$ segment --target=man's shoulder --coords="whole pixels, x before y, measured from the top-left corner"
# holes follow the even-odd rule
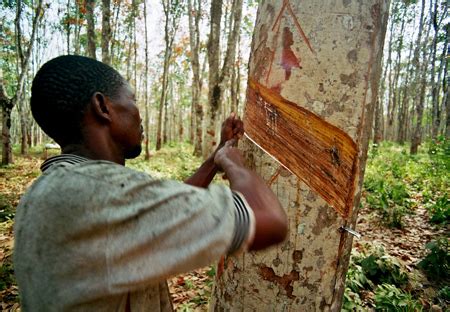
[[[130,179],[137,180],[152,180],[151,176],[145,173],[109,161],[99,160],[89,160],[84,162],[76,164],[67,164],[65,163],[57,164],[47,172],[44,172],[43,177],[48,181],[52,181],[56,182],[61,179],[67,179],[74,180],[72,179],[85,180],[94,180],[100,183],[114,184],[114,183]]]

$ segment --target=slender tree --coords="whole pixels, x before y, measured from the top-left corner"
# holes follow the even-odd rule
[[[111,34],[111,24],[110,18],[111,20],[111,15],[110,0],[102,0],[102,34],[101,38],[102,58],[102,62],[107,64],[111,64],[110,50]]]
[[[192,108],[193,115],[191,119],[192,124],[191,129],[191,133],[195,133],[194,140],[194,156],[200,156],[202,151],[202,139],[203,133],[202,129],[203,113],[203,107],[200,101],[201,87],[202,86],[200,72],[200,23],[202,12],[201,0],[188,0],[188,10],[189,32],[191,59],[193,77],[192,84]]]
[[[145,138],[145,158],[147,161],[150,157],[149,144],[149,114],[148,91],[148,72],[149,68],[148,53],[148,43],[147,14],[147,10],[146,1],[143,1],[144,5],[144,27],[145,49],[145,72],[144,79],[145,83],[144,92],[144,99],[145,113],[144,120],[145,126],[144,124]]]
[[[173,44],[177,30],[178,30],[179,22],[185,4],[184,0],[161,0],[164,13],[164,39],[165,45],[163,65],[163,71],[161,79],[161,93],[159,105],[159,109],[157,129],[156,150],[160,149],[162,145],[163,127],[163,113],[167,103],[167,95],[169,82],[168,79],[169,78],[170,62],[172,55]]]
[[[424,106],[426,85],[426,72],[428,65],[427,55],[426,48],[424,49],[422,62],[421,64],[419,60],[420,56],[421,46],[426,46],[426,43],[429,31],[429,26],[423,45],[422,40],[423,29],[425,21],[424,17],[425,7],[425,0],[421,0],[421,11],[419,25],[419,29],[415,45],[413,60],[412,62],[415,68],[419,69],[415,75],[415,79],[414,86],[420,86],[420,92],[416,92],[415,97],[416,123],[415,127],[413,128],[411,140],[410,154],[416,154],[421,141],[422,131],[422,122]]]
[[[15,40],[17,59],[17,77],[16,92],[12,99],[8,100],[4,92],[2,95],[2,137],[3,150],[2,157],[2,164],[7,164],[12,163],[12,149],[10,129],[12,125],[11,120],[11,114],[12,110],[19,102],[23,96],[26,77],[33,47],[35,40],[37,28],[44,15],[43,8],[43,0],[38,0],[34,13],[31,26],[31,34],[27,44],[23,45],[22,38],[21,22],[23,5],[22,0],[18,0],[16,6],[15,29]],[[3,88],[3,80],[2,82],[2,90]]]
[[[220,43],[222,12],[222,0],[212,0],[210,14],[210,31],[208,43],[208,50],[209,76],[208,82],[209,86],[208,95],[208,101],[209,105],[207,127],[203,149],[203,156],[207,157],[214,148],[216,144],[216,138],[217,118],[222,104],[224,91],[230,78],[231,68],[235,61],[236,47],[242,16],[242,10],[243,0],[233,0],[231,11],[232,17],[232,31],[229,33],[222,67],[220,68]]]
[[[96,43],[95,24],[94,13],[96,0],[86,0],[86,9],[87,31],[87,55],[92,58],[96,60]]]

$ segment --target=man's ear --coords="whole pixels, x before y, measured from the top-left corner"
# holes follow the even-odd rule
[[[101,92],[98,92],[94,93],[91,99],[91,105],[93,114],[100,120],[104,122],[111,122],[111,103],[107,97],[102,93]]]

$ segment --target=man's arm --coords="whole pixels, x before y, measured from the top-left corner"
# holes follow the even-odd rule
[[[233,113],[223,122],[221,132],[221,140],[219,145],[215,151],[208,158],[197,170],[193,175],[184,181],[187,184],[195,186],[200,187],[206,188],[210,184],[218,170],[218,168],[215,163],[214,160],[216,152],[221,149],[228,140],[235,138],[236,142],[243,134],[243,124],[241,120]]]
[[[259,250],[281,242],[284,240],[287,234],[287,217],[276,196],[266,184],[263,179],[253,172],[245,167],[242,156],[237,148],[233,147],[235,138],[225,143],[224,147],[216,152],[215,162],[226,174],[230,182],[230,188],[241,193],[247,201],[255,216],[255,235],[253,241],[248,248],[251,250]]]

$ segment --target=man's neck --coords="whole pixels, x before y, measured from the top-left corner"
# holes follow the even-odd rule
[[[62,147],[62,153],[67,154],[72,154],[84,157],[89,159],[96,160],[106,160],[117,163],[122,165],[126,164],[124,158],[119,157],[109,149],[96,148],[94,149],[88,147],[84,144],[69,144]]]

